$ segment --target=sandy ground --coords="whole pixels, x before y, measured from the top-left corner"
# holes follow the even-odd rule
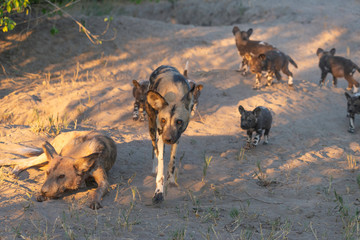
[[[21,146],[40,146],[44,140],[52,139],[57,127],[63,131],[96,129],[104,131],[116,141],[118,152],[117,161],[109,174],[111,189],[103,199],[103,208],[95,212],[86,206],[88,188],[67,194],[64,198],[38,203],[34,197],[44,179],[44,172],[36,167],[25,171],[17,178],[10,174],[11,167],[0,167],[0,239],[257,239],[358,239],[360,234],[356,227],[359,221],[356,211],[359,204],[358,165],[360,154],[358,122],[354,134],[347,133],[346,102],[344,91],[347,82],[340,78],[338,88],[332,88],[330,75],[325,87],[319,88],[320,73],[316,51],[318,47],[329,49],[335,46],[338,55],[345,56],[360,64],[360,1],[288,1],[254,0],[240,2],[235,0],[209,1],[177,1],[173,9],[170,3],[145,3],[139,6],[123,5],[112,8],[113,20],[107,32],[101,36],[106,27],[103,16],[78,16],[94,34],[100,35],[103,45],[93,45],[71,19],[55,17],[40,21],[28,28],[24,24],[9,34],[0,33],[0,62],[4,68],[0,72],[0,158],[16,158],[11,149]],[[133,122],[132,117],[132,79],[146,79],[155,68],[162,64],[171,65],[181,70],[189,59],[189,77],[204,85],[197,114],[182,137],[178,151],[179,166],[178,181],[179,187],[168,188],[165,202],[160,206],[152,206],[151,201],[156,182],[151,173],[151,145],[146,122]],[[240,61],[231,30],[235,24],[242,30],[255,29],[252,38],[268,42],[290,55],[298,63],[299,69],[290,68],[294,75],[294,90],[287,87],[285,75],[283,81],[256,91],[252,90],[255,75],[243,76],[237,71]],[[270,135],[270,143],[244,152],[246,134],[239,126],[240,115],[236,107],[241,104],[247,109],[264,106],[272,110],[274,120]],[[212,158],[204,179],[204,159]],[[53,37],[48,31],[54,24],[60,32]],[[355,78],[359,79],[360,74],[355,72]],[[171,149],[166,148],[167,156]]]

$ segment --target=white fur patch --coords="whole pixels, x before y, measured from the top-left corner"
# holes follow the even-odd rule
[[[358,93],[359,88],[358,90],[358,88],[354,86],[353,89],[353,93]]]
[[[288,81],[288,85],[292,85],[293,83],[293,79],[290,75]]]
[[[261,42],[258,43],[261,45],[266,45],[266,43],[265,43],[261,41]]]

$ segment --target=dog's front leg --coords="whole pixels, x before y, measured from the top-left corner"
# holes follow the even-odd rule
[[[94,210],[102,207],[100,203],[101,201],[101,199],[107,192],[109,185],[107,178],[107,175],[104,169],[103,168],[99,168],[94,171],[92,177],[93,175],[94,179],[98,186],[95,191],[90,194],[89,198],[90,202],[89,207]]]
[[[250,149],[251,148],[252,134],[252,130],[248,130],[247,133],[247,139],[245,149]]]
[[[354,120],[355,114],[351,113],[348,114],[349,120],[349,127],[348,132],[353,133],[355,132]]]
[[[321,75],[321,79],[319,83],[319,87],[320,86],[324,85],[325,79],[327,75],[328,72],[326,70],[322,70]]]
[[[177,142],[173,144],[172,143],[171,147],[170,162],[169,160],[167,175],[167,180],[170,185],[176,185],[174,174],[175,173],[176,155],[178,144],[178,142]]]
[[[157,153],[157,158],[158,162],[156,180],[156,188],[154,196],[152,200],[153,204],[157,204],[162,202],[164,199],[163,193],[164,185],[164,161],[163,157],[164,153],[164,143],[162,137],[162,135],[159,135],[157,143],[157,149],[158,149]]]
[[[257,129],[256,131],[256,135],[253,140],[252,145],[253,143],[253,147],[256,147],[260,141],[263,131],[262,129]]]
[[[137,101],[136,100],[134,104],[133,115],[133,120],[135,121],[139,119],[139,109],[140,103]]]
[[[254,90],[256,90],[260,88],[260,84],[262,75],[261,73],[256,73],[256,77],[255,84],[253,87]]]

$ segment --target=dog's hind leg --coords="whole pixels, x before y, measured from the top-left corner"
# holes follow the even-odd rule
[[[164,144],[161,134],[158,139],[157,146],[158,152],[157,157],[158,163],[156,179],[156,188],[154,196],[152,200],[153,204],[157,204],[162,202],[164,199],[163,193],[164,191],[164,161],[163,157],[164,153]]]
[[[176,154],[178,145],[178,142],[173,144],[172,143],[171,147],[170,162],[169,160],[167,175],[167,179],[166,179],[170,185],[171,186],[172,186],[176,185],[174,173],[175,173],[176,158]]]
[[[268,137],[270,130],[271,129],[265,129],[264,138],[264,143],[262,144],[268,144]]]
[[[16,175],[20,174],[20,173],[28,168],[46,163],[48,161],[45,154],[44,153],[36,157],[32,157],[24,159],[19,160],[15,160],[13,163],[17,165],[13,168],[12,173]]]
[[[354,122],[355,114],[351,113],[350,113],[348,117],[349,117],[349,127],[348,132],[353,133],[355,132],[355,127]]]
[[[349,75],[345,75],[345,78],[348,82],[348,90],[351,90],[353,87],[353,93],[357,93],[359,88],[359,83],[352,77],[354,76]]]

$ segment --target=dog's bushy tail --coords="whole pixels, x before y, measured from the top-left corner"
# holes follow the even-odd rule
[[[187,59],[185,66],[183,74],[187,79],[188,77],[188,65],[189,61]]]
[[[287,56],[290,63],[296,68],[298,68],[298,67],[294,60],[289,56]]]
[[[43,149],[39,148],[34,148],[24,147],[26,148],[22,148],[16,149],[13,151],[17,154],[18,154],[28,157],[37,156],[41,155],[43,153]]]

